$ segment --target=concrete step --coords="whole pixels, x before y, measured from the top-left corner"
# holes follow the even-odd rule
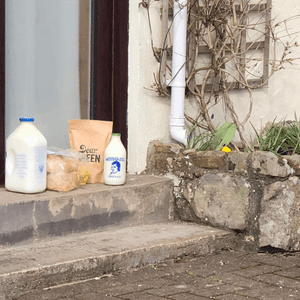
[[[102,184],[89,184],[67,193],[61,193],[48,190],[39,194],[30,194],[12,193],[0,187],[0,245],[9,245],[27,242],[52,236],[60,236],[71,233],[94,229],[107,230],[112,227],[117,228],[165,222],[169,220],[172,207],[172,180],[163,177],[144,175],[128,175],[126,184],[122,186],[109,186]]]
[[[13,299],[30,291],[37,288],[47,288],[67,283],[98,277],[121,269],[159,262],[169,258],[174,258],[186,255],[198,255],[211,253],[217,250],[233,248],[235,239],[232,233],[199,225],[173,222],[162,223],[111,229],[107,231],[97,231],[71,234],[63,237],[46,238],[29,244],[0,248],[0,299]]]

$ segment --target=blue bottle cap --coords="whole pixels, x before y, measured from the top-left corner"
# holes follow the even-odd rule
[[[22,122],[33,122],[34,120],[34,118],[29,118],[23,117],[19,119],[21,123]]]

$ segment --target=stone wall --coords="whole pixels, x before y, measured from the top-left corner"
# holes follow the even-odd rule
[[[175,215],[181,220],[195,222],[221,228],[235,231],[239,237],[243,248],[256,250],[261,247],[270,246],[287,250],[300,250],[300,184],[299,180],[300,172],[300,155],[279,157],[272,153],[259,151],[246,153],[238,152],[225,153],[220,151],[197,152],[193,150],[185,150],[177,144],[163,144],[158,141],[152,141],[148,147],[147,164],[145,173],[166,176],[174,180]]]

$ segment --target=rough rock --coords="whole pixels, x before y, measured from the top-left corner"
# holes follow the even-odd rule
[[[266,187],[265,188],[263,197],[261,201],[261,213],[259,218],[260,232],[260,247],[266,246],[270,246],[287,250],[300,250],[300,186],[299,188],[300,181],[298,177],[292,177],[283,182],[276,182]]]
[[[227,166],[227,153],[219,151],[205,151],[203,152],[199,152],[195,155],[191,156],[191,161],[195,166],[196,167],[200,168],[211,169],[226,170]]]
[[[183,149],[180,145],[171,143],[168,144],[164,143],[164,144],[157,140],[153,140],[149,145],[147,155],[147,164],[146,168],[145,173],[150,174],[155,174],[160,175],[168,173],[169,171],[173,169],[173,158],[177,157],[178,153]]]
[[[255,151],[249,155],[250,161],[250,165],[253,169],[255,173],[262,175],[274,176],[279,177],[286,177],[291,174],[292,174],[293,170],[291,168],[287,163],[287,160],[284,158],[276,156],[275,154],[271,152]]]
[[[233,151],[228,153],[228,167],[229,171],[232,171],[243,174],[247,173],[247,159],[249,154],[247,153],[241,152],[237,152]]]
[[[189,190],[186,190],[185,195],[191,203],[198,218],[206,223],[223,228],[243,230],[246,229],[249,188],[250,186],[245,178],[222,173],[217,174],[204,174],[196,187],[188,186]]]
[[[300,175],[300,156],[298,155],[290,155],[292,156],[287,156],[285,157],[289,165],[292,169],[293,175]]]
[[[197,156],[197,154],[196,153],[192,153],[190,154],[185,154],[187,155],[182,154],[177,156],[173,161],[173,173],[177,176],[182,178],[186,178],[193,179],[196,172],[196,170],[197,166],[191,162],[191,157]]]

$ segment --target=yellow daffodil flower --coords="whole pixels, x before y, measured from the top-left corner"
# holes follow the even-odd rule
[[[231,149],[229,147],[225,146],[222,148],[223,153],[224,152],[231,152]]]

